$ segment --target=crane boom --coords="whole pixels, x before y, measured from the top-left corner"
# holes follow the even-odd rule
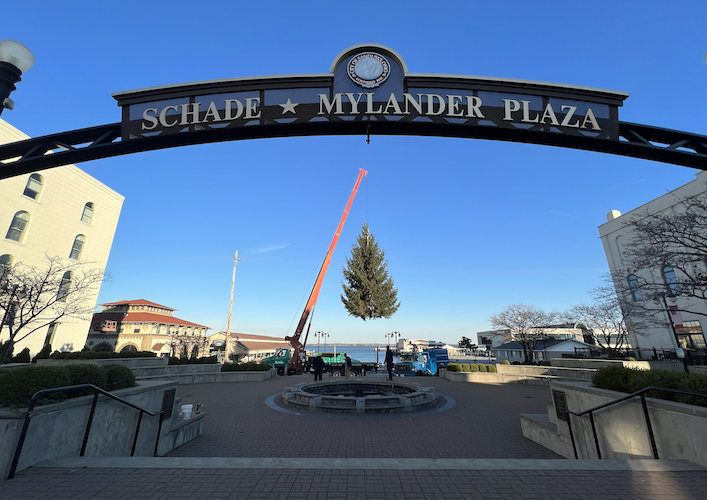
[[[310,295],[296,329],[292,336],[286,336],[285,340],[290,344],[294,351],[292,359],[292,369],[299,373],[303,369],[305,353],[306,337],[304,342],[300,341],[306,323],[316,305],[321,287],[335,249],[350,209],[359,187],[361,180],[368,172],[363,169],[359,169],[359,174],[345,209],[335,233]]]

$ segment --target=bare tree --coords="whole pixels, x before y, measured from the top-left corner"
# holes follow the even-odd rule
[[[660,297],[678,295],[689,298],[707,299],[707,196],[700,195],[680,201],[673,209],[652,214],[645,210],[630,218],[631,240],[623,250],[629,264],[625,270],[626,274],[614,276],[618,293],[628,297],[632,295],[635,300],[637,295],[642,299],[634,302],[648,301],[644,307],[653,309],[649,302]],[[679,304],[676,310],[706,315],[698,311],[683,309]],[[629,276],[634,276],[632,283],[627,281]]]
[[[521,303],[510,305],[500,312],[491,316],[489,320],[493,327],[509,329],[513,340],[517,341],[522,345],[525,362],[532,362],[534,352],[539,343],[545,340],[545,327],[553,322],[553,315],[527,304]]]
[[[171,356],[183,358],[187,358],[198,357],[199,354],[203,354],[208,341],[206,336],[184,333],[180,333],[172,336],[169,343]]]
[[[72,262],[66,263],[62,258],[47,256],[47,266],[41,268],[19,263],[11,267],[0,268],[0,332],[7,326],[9,336],[3,351],[0,355],[0,364],[12,350],[15,344],[52,323],[57,322],[63,318],[87,318],[91,316],[94,305],[90,299],[96,292],[104,278],[104,272],[99,269],[86,269],[88,263]]]
[[[603,284],[593,289],[591,293],[593,299],[592,303],[575,306],[568,311],[569,316],[576,318],[576,322],[581,324],[584,331],[589,333],[596,344],[610,352],[628,346],[628,337],[634,326],[628,318],[626,313],[631,311],[633,307],[630,303],[624,303],[617,295],[610,276],[606,276]]]

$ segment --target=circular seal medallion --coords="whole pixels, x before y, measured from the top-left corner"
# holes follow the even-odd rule
[[[373,88],[377,87],[387,79],[390,73],[390,65],[387,59],[379,54],[371,52],[366,52],[357,55],[352,58],[348,64],[347,72],[349,76],[355,83],[364,88]]]

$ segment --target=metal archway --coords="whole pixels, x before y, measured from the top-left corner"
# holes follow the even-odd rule
[[[623,92],[537,82],[463,76],[412,74],[400,55],[387,47],[369,44],[351,47],[337,56],[327,74],[234,79],[174,85],[112,94],[122,109],[122,122],[30,139],[0,146],[0,179],[63,165],[151,150],[232,140],[319,135],[415,135],[501,140],[572,148],[635,157],[707,170],[707,136],[618,121],[618,109],[629,95]]]

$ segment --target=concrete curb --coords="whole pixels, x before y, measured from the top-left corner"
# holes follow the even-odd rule
[[[308,469],[331,470],[546,470],[550,471],[565,470],[602,471],[706,471],[706,468],[686,461],[670,460],[588,460],[536,459],[532,460],[520,459],[378,459],[314,458],[250,458],[216,457],[73,457],[43,462],[34,466],[52,468],[167,469]]]

